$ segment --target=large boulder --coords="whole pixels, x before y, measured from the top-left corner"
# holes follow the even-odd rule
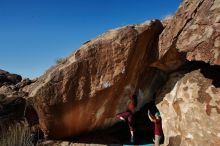
[[[177,72],[171,74],[168,81],[162,88],[162,90],[157,98],[157,106],[161,114],[165,141],[164,146],[180,146],[191,145],[195,146],[204,145],[211,145],[215,146],[220,145],[219,125],[220,115],[220,106],[219,101],[220,89],[218,88],[220,85],[220,80],[219,76],[220,70],[218,66],[214,66],[214,70],[208,70],[211,68],[209,64],[214,65],[220,65],[220,48],[219,44],[220,40],[220,25],[219,21],[220,7],[220,0],[184,0],[180,6],[175,16],[171,17],[167,20],[164,21],[165,28],[159,38],[159,60],[155,62],[152,65],[167,72],[175,71]],[[188,62],[187,64],[192,65],[201,70],[191,71],[187,74],[184,72],[180,72],[175,69]],[[210,63],[201,66],[201,62]],[[190,68],[187,65],[185,69]]]
[[[185,58],[190,61],[203,61],[210,64],[215,65],[220,65],[220,0],[184,0],[178,9],[175,15],[168,20],[170,21],[164,21],[165,28],[160,36],[159,43],[159,58],[161,60],[153,65],[165,71],[172,71],[176,69],[180,66],[185,63]]]
[[[220,116],[220,88],[215,87],[212,80],[205,77],[199,70],[196,70],[191,72],[184,75],[183,73],[175,73],[171,74],[169,79],[166,84],[163,88],[158,98],[158,102],[157,106],[161,113],[162,119],[163,130],[165,137],[164,146],[184,146],[188,145],[197,146],[220,146],[220,122],[219,124]],[[209,76],[210,72],[207,72],[206,76]],[[207,68],[204,69],[207,70]],[[218,79],[219,82],[219,76]]]
[[[182,16],[176,19],[178,20],[175,20],[181,22],[183,18],[186,22],[179,36],[176,44],[177,48],[180,52],[185,52],[187,55],[187,59],[189,60],[204,61],[204,62],[216,65],[220,65],[220,0],[198,0],[192,1],[186,0],[180,8],[178,13],[176,14],[182,14]],[[188,13],[188,16],[184,15],[184,13]],[[190,11],[194,11],[191,14]]]
[[[149,67],[149,65],[157,59],[158,53],[154,46],[156,46],[159,35],[163,28],[161,23],[157,20],[137,25],[132,25],[112,30],[109,31],[94,39],[85,43],[74,53],[67,58],[58,62],[60,63],[50,69],[33,84],[28,87],[30,94],[39,117],[40,126],[44,133],[51,138],[59,138],[68,137],[91,131],[108,127],[112,125],[116,122],[115,117],[116,113],[126,110],[128,99],[134,93],[138,94],[138,109],[151,99],[152,95],[159,86],[164,76],[162,72],[156,69]]]

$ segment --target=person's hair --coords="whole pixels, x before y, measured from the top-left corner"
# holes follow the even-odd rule
[[[155,116],[159,116],[160,118],[160,112],[157,112],[156,111]]]

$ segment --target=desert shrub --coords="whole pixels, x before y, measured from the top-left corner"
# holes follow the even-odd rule
[[[66,62],[68,60],[65,58],[59,58],[57,59],[56,60],[56,64],[62,64]]]

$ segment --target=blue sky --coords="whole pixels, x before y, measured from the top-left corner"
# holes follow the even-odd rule
[[[108,30],[130,24],[134,24],[141,23],[147,20],[156,19],[161,19],[167,15],[174,14],[182,0],[0,0],[0,69],[6,70],[12,73],[16,73],[21,75],[24,77],[34,78],[43,74],[51,65],[55,64],[56,59],[65,57],[76,50],[83,43],[91,39]]]

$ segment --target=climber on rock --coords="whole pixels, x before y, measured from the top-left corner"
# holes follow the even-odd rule
[[[155,146],[159,146],[162,135],[162,127],[160,113],[158,112],[155,113],[155,116],[153,116],[150,112],[150,110],[148,110],[148,116],[151,121],[154,122],[154,127],[155,125],[154,130],[155,139],[154,143],[155,141]]]
[[[130,141],[131,141],[132,144],[134,141],[133,125],[133,114],[137,106],[137,97],[134,93],[130,98],[127,106],[127,110],[124,112],[117,114],[116,117],[121,120],[125,121],[127,120],[130,131],[131,137]]]

